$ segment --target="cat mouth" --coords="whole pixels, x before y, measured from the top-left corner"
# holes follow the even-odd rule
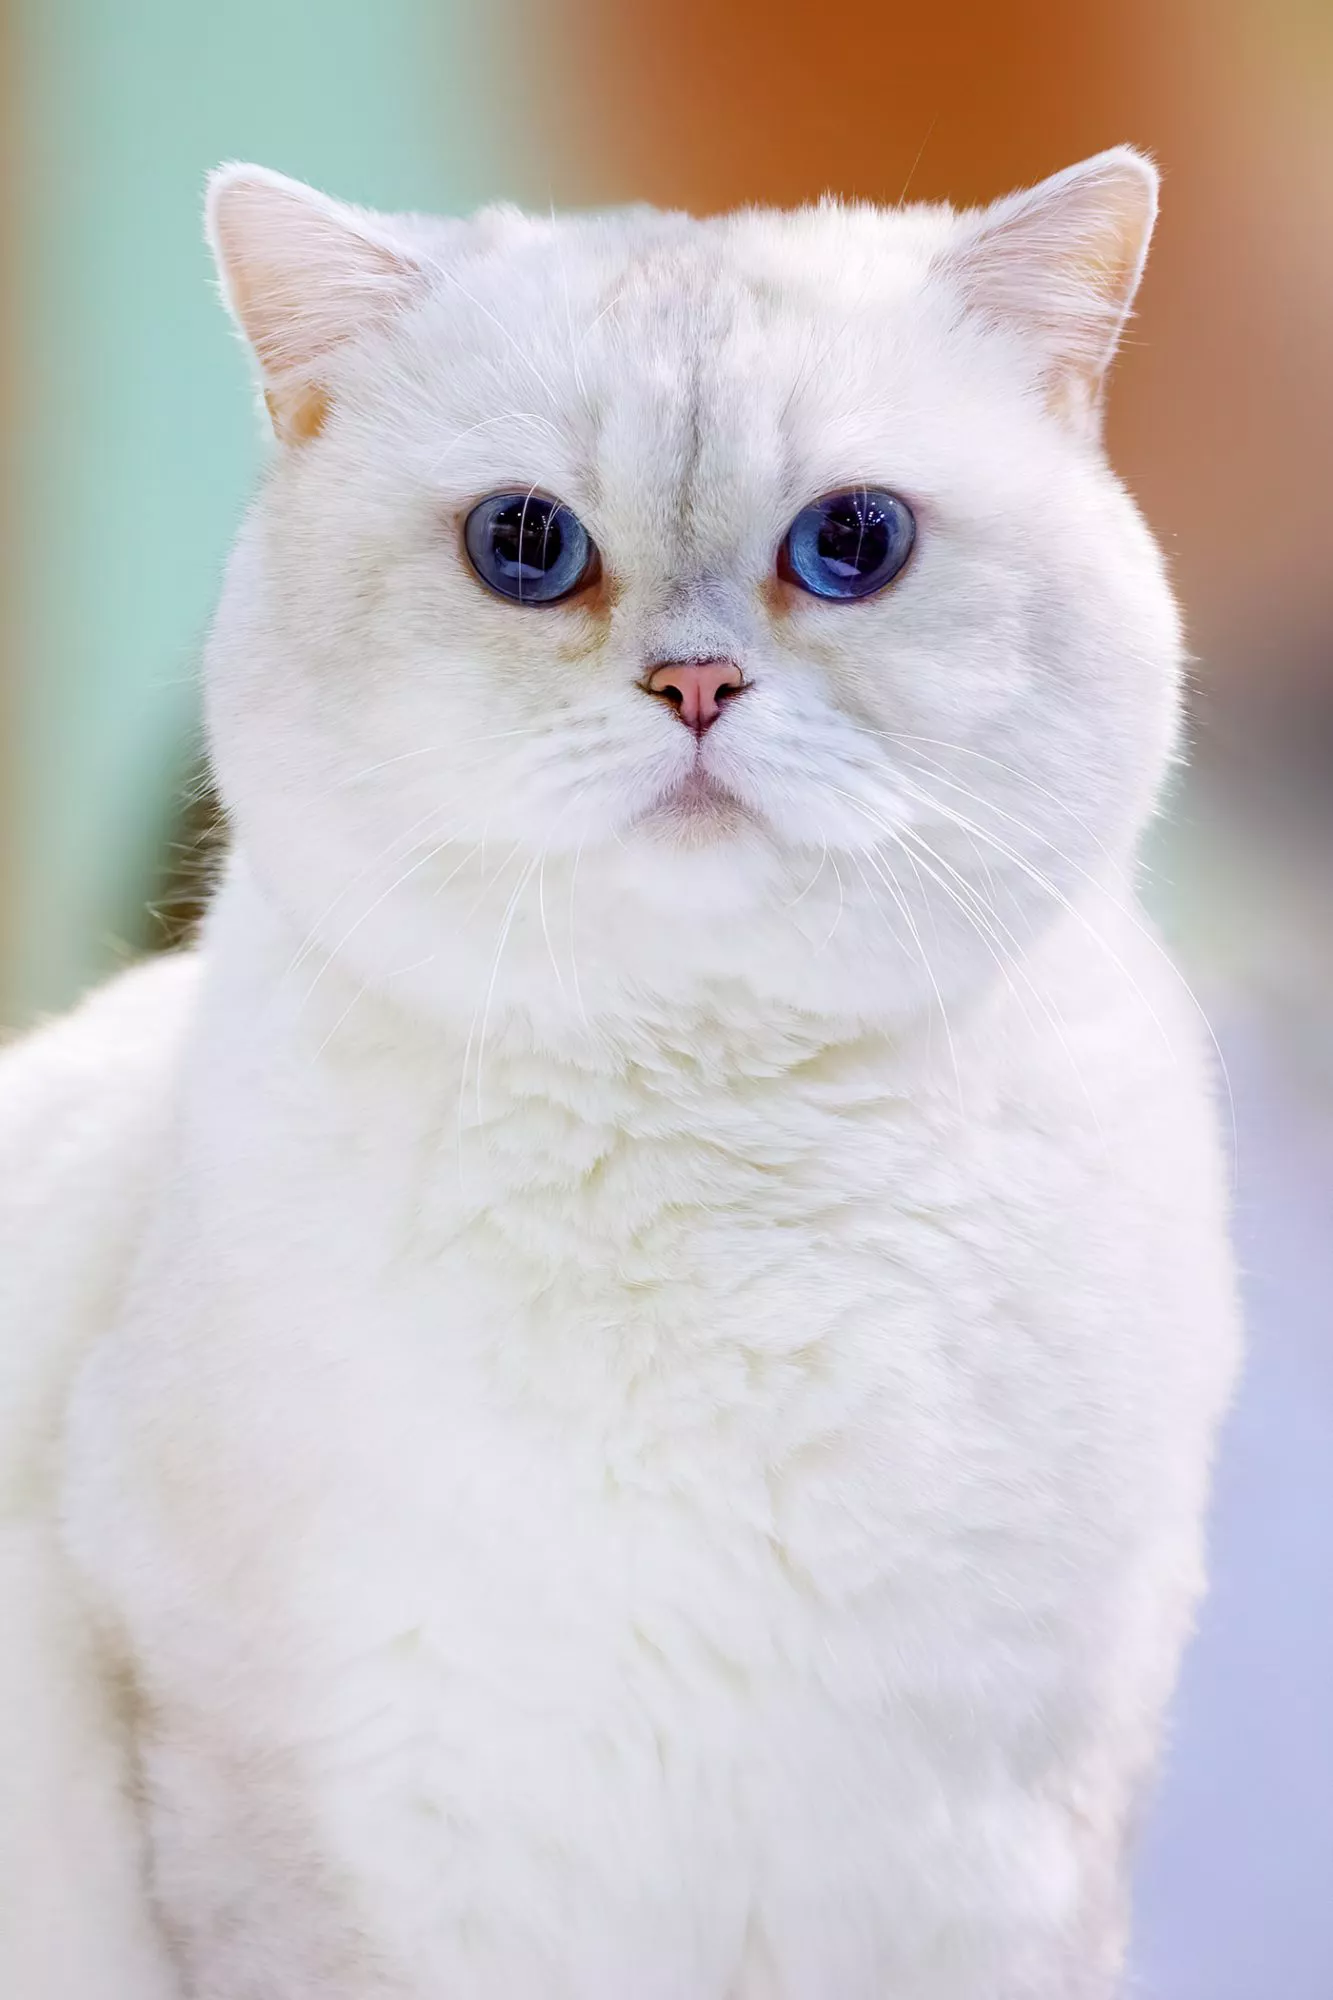
[[[725,836],[755,822],[755,815],[745,803],[699,764],[661,793],[639,817],[638,824],[656,835],[692,843]]]

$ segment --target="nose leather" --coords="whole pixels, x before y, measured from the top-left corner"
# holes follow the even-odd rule
[[[667,703],[674,709],[680,721],[700,736],[717,720],[724,702],[741,692],[745,684],[741,669],[733,661],[715,659],[703,661],[674,661],[663,663],[651,671],[643,684],[647,692]]]

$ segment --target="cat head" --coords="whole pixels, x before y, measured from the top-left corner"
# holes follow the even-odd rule
[[[278,447],[229,569],[207,662],[210,739],[244,862],[311,947],[422,1011],[473,1013],[481,1000],[548,1019],[714,1004],[881,1022],[984,990],[1082,890],[1125,862],[1172,751],[1180,655],[1177,619],[1157,549],[1105,459],[1099,434],[1103,383],[1139,278],[1156,205],[1154,169],[1122,148],[981,211],[839,205],[698,219],[646,211],[547,219],[500,208],[459,223],[357,211],[255,167],[223,168],[209,187],[209,228],[227,300],[252,350]]]

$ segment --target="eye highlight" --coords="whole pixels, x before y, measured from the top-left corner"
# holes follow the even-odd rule
[[[464,543],[471,566],[482,582],[499,595],[514,602],[529,605],[548,605],[569,597],[596,573],[599,552],[580,521],[567,507],[549,497],[529,492],[490,495],[470,511],[464,526]]]
[[[823,496],[801,511],[791,525],[778,553],[778,574],[810,594],[825,599],[850,600],[867,597],[887,587],[905,566],[915,542],[915,519],[906,502],[884,490],[860,487]]]

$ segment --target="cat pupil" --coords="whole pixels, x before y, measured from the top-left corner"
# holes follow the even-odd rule
[[[564,549],[558,510],[539,500],[514,501],[496,515],[492,530],[492,541],[496,558],[509,570],[536,576],[544,575],[556,566]]]
[[[879,510],[856,501],[828,508],[822,522],[817,541],[818,554],[838,572],[850,576],[866,575],[878,569],[887,559],[889,552],[889,530]]]

